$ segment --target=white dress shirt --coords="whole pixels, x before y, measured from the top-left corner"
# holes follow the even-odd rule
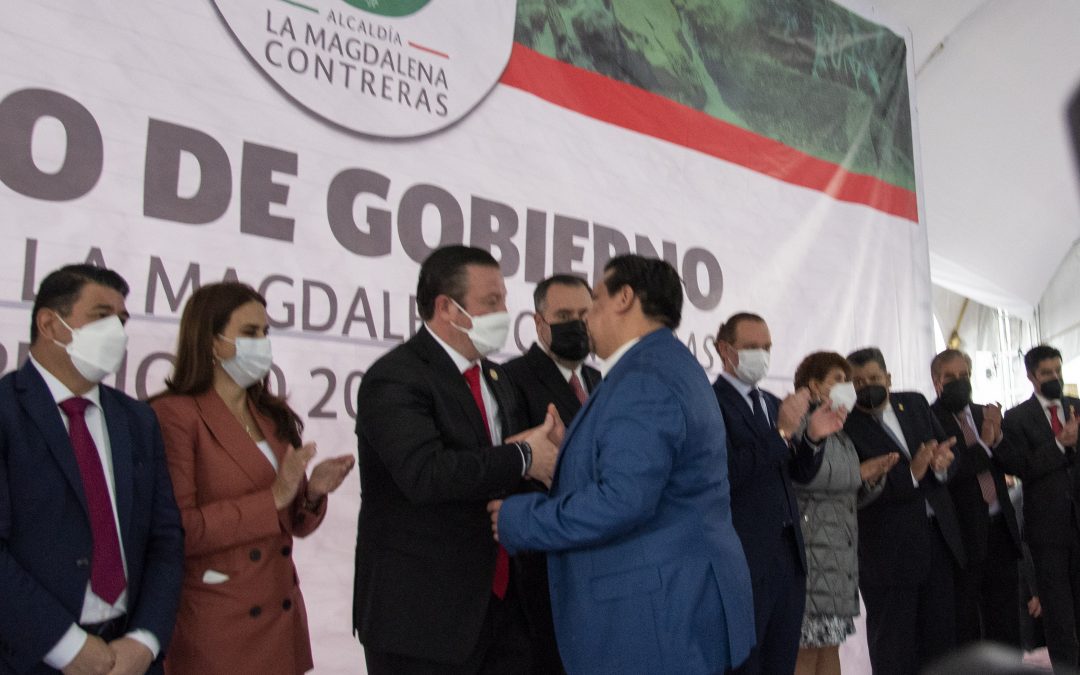
[[[88,581],[81,613],[77,624],[73,623],[61,639],[46,655],[44,660],[46,664],[60,671],[71,663],[85,644],[88,635],[78,624],[96,624],[121,616],[127,611],[127,589],[123,590],[114,604],[110,604],[92,592]],[[119,524],[111,450],[107,428],[101,407],[99,386],[94,387],[81,396],[90,402],[85,411],[84,418],[98,453],[102,465],[111,503],[125,575],[128,568],[123,543],[123,534]],[[57,405],[57,409],[67,430],[69,426],[68,416],[59,407],[59,403],[75,396],[63,383],[34,359],[31,354],[30,361],[41,375]],[[128,637],[135,639],[146,646],[156,657],[160,650],[160,644],[156,636],[146,630],[137,630],[128,633]]]
[[[1056,406],[1056,416],[1063,427],[1066,418],[1062,401],[1058,399],[1051,400],[1044,397],[1039,392],[1035,392],[1035,395],[1041,405],[1048,424],[1052,424],[1051,419],[1051,413],[1049,409],[1050,406]],[[1063,444],[1055,439],[1055,441],[1060,451],[1064,453],[1067,450]]]
[[[502,445],[502,434],[498,419],[499,408],[497,400],[490,388],[486,378],[481,371],[479,379],[482,397],[486,411],[488,429],[493,446]],[[445,350],[464,379],[464,372],[473,366],[478,364],[478,361],[471,361],[439,337],[426,323],[425,328],[438,344]],[[518,449],[521,454],[522,464],[522,475],[524,475],[527,468],[527,460],[524,452],[519,445]]]
[[[598,368],[602,378],[606,378],[607,374],[611,371],[624,354],[640,341],[640,337],[631,340],[622,345],[612,354],[606,359],[599,359]]]
[[[884,408],[881,416],[881,420],[895,436],[900,443],[900,448],[903,454],[911,461],[912,457],[906,444],[907,442],[898,418],[891,404],[887,404]],[[946,482],[948,475],[948,470],[940,472],[934,472],[935,477],[942,483]],[[926,502],[926,511],[928,516],[936,516],[935,512],[927,500]],[[919,481],[912,472],[911,476],[914,487],[918,488]]]

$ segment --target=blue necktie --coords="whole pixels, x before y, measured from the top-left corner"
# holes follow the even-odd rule
[[[765,413],[761,400],[761,396],[760,391],[755,388],[748,393],[752,401],[753,416],[760,429],[767,432],[771,427],[769,420]]]

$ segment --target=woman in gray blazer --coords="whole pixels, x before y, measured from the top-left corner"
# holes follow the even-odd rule
[[[886,474],[899,458],[895,452],[860,463],[853,442],[841,430],[825,438],[821,468],[809,484],[794,484],[801,513],[808,569],[806,603],[796,670],[797,675],[840,674],[839,646],[854,630],[854,619],[859,613],[856,509],[870,502],[880,494]],[[811,393],[812,406],[827,405],[849,409],[854,401],[854,389],[847,385],[851,367],[839,353],[817,352],[806,357],[795,371],[795,389],[806,387]]]

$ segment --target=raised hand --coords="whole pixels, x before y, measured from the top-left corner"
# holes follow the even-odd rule
[[[861,462],[860,467],[860,474],[861,480],[871,485],[874,485],[895,466],[899,458],[899,452],[891,452]]]
[[[808,418],[806,434],[812,443],[819,443],[827,437],[839,431],[843,428],[848,412],[844,407],[833,408],[830,401],[819,406]]]
[[[307,499],[312,502],[318,502],[328,494],[336,490],[351,471],[355,463],[354,457],[350,454],[324,460],[315,466],[308,481],[307,488]]]
[[[549,488],[553,477],[558,454],[558,445],[552,442],[553,435],[556,434],[558,415],[553,415],[550,410],[543,424],[520,434],[520,440],[528,443],[532,451],[532,463],[526,476],[542,483]],[[557,426],[562,426],[560,421]]]
[[[809,410],[811,395],[808,388],[802,387],[783,399],[779,408],[777,420],[777,428],[785,438],[789,438],[794,435],[802,420]]]
[[[1078,438],[1078,430],[1080,430],[1080,418],[1077,417],[1075,406],[1070,406],[1068,418],[1063,426],[1062,431],[1058,434],[1057,439],[1064,447],[1072,447],[1076,445]]]
[[[308,443],[300,448],[289,447],[281,461],[277,477],[271,488],[274,498],[276,509],[281,510],[287,508],[295,498],[302,480],[306,475],[307,466],[316,453],[316,444]]]
[[[1002,413],[1000,404],[990,404],[983,407],[983,421],[980,432],[980,437],[982,441],[986,446],[991,447],[998,443],[1001,437]]]

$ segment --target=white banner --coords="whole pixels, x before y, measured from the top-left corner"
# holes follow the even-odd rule
[[[579,272],[592,278],[612,252],[627,249],[670,259],[685,277],[687,302],[680,334],[712,376],[720,368],[711,337],[722,320],[735,311],[752,310],[768,319],[774,340],[771,389],[788,391],[795,366],[807,353],[823,348],[843,352],[875,343],[885,351],[897,386],[923,384],[932,350],[926,231],[914,220],[823,193],[678,144],[560,107],[518,86],[499,84],[455,125],[408,141],[361,136],[324,113],[299,105],[256,65],[211,2],[107,1],[18,3],[2,0],[4,24],[0,29],[0,203],[5,223],[0,236],[0,370],[11,371],[26,354],[33,291],[46,273],[62,264],[90,260],[117,270],[131,283],[128,359],[115,384],[139,398],[162,390],[183,303],[197,285],[232,277],[254,285],[268,298],[278,378],[324,456],[354,451],[355,392],[366,366],[419,327],[413,297],[419,263],[437,245],[462,242],[490,249],[502,263],[517,323],[504,359],[526,350],[534,337],[529,313],[534,282],[554,272]],[[357,673],[363,657],[351,633],[352,563],[359,492],[355,473],[332,500],[327,522],[295,550],[308,606],[317,672]],[[280,17],[311,14],[289,2],[265,3],[271,30],[281,33]],[[361,11],[340,1],[338,15]]]

